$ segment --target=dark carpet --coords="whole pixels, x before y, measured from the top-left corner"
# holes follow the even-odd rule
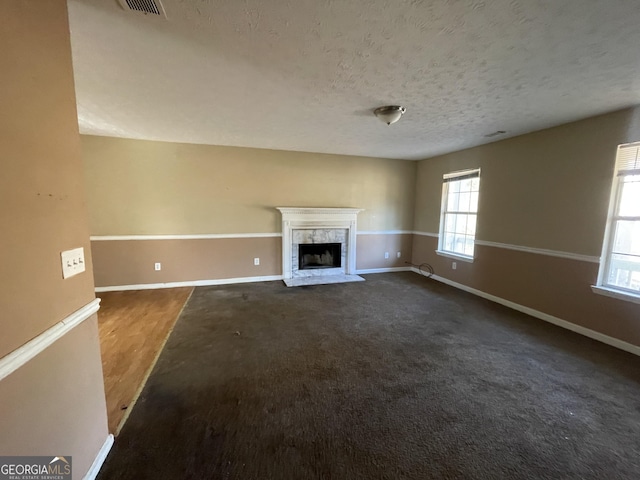
[[[99,479],[587,479],[640,478],[640,358],[409,272],[366,276],[366,282],[334,285],[288,288],[279,282],[197,288],[182,314],[138,402],[107,459]]]

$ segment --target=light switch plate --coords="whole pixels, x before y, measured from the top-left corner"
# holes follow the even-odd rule
[[[73,276],[85,271],[85,260],[83,247],[78,248],[61,252],[61,258],[63,278],[65,279]]]

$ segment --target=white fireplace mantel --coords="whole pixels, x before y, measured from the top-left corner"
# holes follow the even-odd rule
[[[293,274],[292,260],[293,256],[293,231],[304,229],[347,229],[347,247],[346,260],[344,264],[344,274],[348,276],[356,274],[356,248],[357,214],[364,209],[350,208],[322,208],[300,207],[275,207],[282,213],[282,244],[283,278],[286,284],[292,278]]]

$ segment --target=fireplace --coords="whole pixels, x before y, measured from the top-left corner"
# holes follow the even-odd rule
[[[341,243],[321,243],[319,244],[299,244],[298,249],[299,250],[298,259],[299,263],[298,270],[319,269],[341,267]]]
[[[356,218],[361,209],[345,208],[301,208],[278,207],[282,214],[282,242],[283,280],[287,286],[298,286],[359,281],[365,280],[356,274]]]
[[[291,230],[290,241],[290,260],[291,278],[323,277],[332,276],[345,276],[348,262],[349,241],[347,228],[295,228]],[[306,258],[313,264],[308,268],[304,268],[305,260],[301,255],[310,255]],[[326,245],[332,245],[328,249]]]

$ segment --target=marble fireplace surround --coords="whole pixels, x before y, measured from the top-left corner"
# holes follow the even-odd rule
[[[363,209],[349,208],[276,207],[282,213],[282,241],[283,281],[288,286],[296,286],[363,281],[364,279],[356,274],[356,248],[357,214]],[[298,244],[303,243],[332,243],[342,243],[342,256],[341,267],[312,270],[298,270]]]

